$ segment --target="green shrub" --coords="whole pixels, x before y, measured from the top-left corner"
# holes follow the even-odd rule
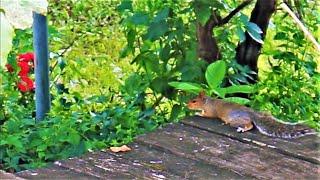
[[[290,122],[302,122],[320,131],[320,114],[319,110],[320,104],[320,74],[314,71],[315,68],[308,69],[307,67],[314,66],[314,62],[302,62],[300,64],[292,62],[289,64],[285,63],[277,66],[273,66],[273,71],[267,73],[266,77],[258,82],[258,91],[253,97],[253,102],[251,106],[262,111],[268,111],[280,119]]]
[[[51,110],[46,119],[39,123],[35,123],[35,105],[33,92],[28,94],[19,92],[16,86],[16,76],[11,76],[4,70],[0,68],[0,131],[1,135],[0,146],[0,168],[7,170],[18,170],[40,167],[51,161],[78,155],[90,150],[105,148],[109,146],[114,146],[130,142],[136,135],[154,129],[158,124],[165,122],[164,118],[153,116],[156,112],[151,108],[140,109],[139,97],[129,96],[127,92],[123,90],[123,95],[119,94],[120,86],[125,78],[136,68],[127,61],[117,59],[125,40],[117,24],[119,19],[114,12],[116,1],[88,1],[84,0],[73,2],[64,0],[50,3],[48,18],[49,22],[50,70],[50,92],[52,100]],[[32,32],[30,28],[26,30],[17,30],[13,43],[14,47],[7,61],[13,64],[16,60],[16,53],[32,51]]]
[[[219,97],[224,99],[224,100],[233,102],[241,104],[245,104],[249,103],[249,99],[238,97],[226,97],[226,95],[238,93],[253,93],[254,89],[254,87],[249,85],[233,85],[226,87],[222,87],[223,81],[225,79],[226,73],[226,63],[223,61],[219,60],[209,65],[205,73],[206,83],[208,84],[202,84],[186,82],[170,82],[169,84],[177,89],[184,90],[184,91],[198,94],[200,92],[204,90],[208,96],[212,96],[214,94]]]
[[[23,94],[11,86],[8,86],[10,80],[6,72],[1,71],[0,73],[3,77],[4,82],[0,87],[4,89],[0,93],[0,115],[0,130],[1,134],[0,147],[0,168],[7,170],[22,170],[42,166],[51,161],[79,155],[90,150],[100,149],[110,146],[114,146],[130,142],[137,135],[153,129],[161,122],[159,118],[156,122],[155,117],[150,117],[155,113],[149,109],[143,112],[139,112],[139,105],[134,101],[109,94],[105,96],[93,96],[89,98],[81,97],[79,93],[69,93],[52,91],[52,108],[46,119],[38,123],[35,122],[34,113],[34,102],[32,99],[26,106],[18,102],[27,94]]]

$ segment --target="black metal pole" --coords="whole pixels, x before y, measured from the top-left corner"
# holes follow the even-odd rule
[[[39,121],[44,119],[45,115],[49,112],[50,106],[49,82],[49,78],[48,47],[48,32],[47,21],[47,17],[37,13],[33,13],[33,41],[35,56],[35,91],[36,99],[35,97],[36,103],[36,120]]]

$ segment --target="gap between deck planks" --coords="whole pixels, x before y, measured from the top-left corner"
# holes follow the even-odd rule
[[[274,149],[280,153],[295,157],[304,160],[317,164],[320,164],[320,139],[318,136],[314,135],[305,136],[300,138],[292,139],[271,138],[261,134],[256,130],[248,131],[244,133],[237,133],[234,128],[223,124],[222,122],[217,119],[212,119],[204,118],[197,116],[192,117],[188,117],[181,121],[183,124],[195,127],[204,130],[227,137],[246,143],[250,143],[267,148]]]
[[[316,136],[307,136],[299,139],[287,140],[266,137],[254,131],[243,133],[238,133],[233,129],[224,125],[218,120],[210,120],[198,117],[190,117],[177,124],[171,124],[152,132],[138,137],[135,142],[130,144],[132,151],[127,153],[120,153],[116,154],[108,151],[99,151],[87,154],[83,156],[61,161],[50,167],[36,170],[23,171],[16,174],[21,177],[28,179],[44,179],[47,177],[58,179],[142,179],[206,179],[210,178],[229,179],[292,179],[293,177],[299,179],[315,179],[319,178],[320,169],[319,162],[319,138]]]
[[[162,148],[164,147],[172,153],[192,159],[196,159],[228,169],[244,176],[252,176],[259,179],[271,179],[275,177],[279,177],[286,179],[293,177],[315,179],[319,177],[319,165],[293,157],[276,152],[266,147],[254,146],[252,144],[240,142],[238,140],[212,133],[190,126],[185,126],[179,124],[168,126],[161,131],[149,134],[139,138],[137,141],[142,141],[147,144],[151,144],[156,147]]]

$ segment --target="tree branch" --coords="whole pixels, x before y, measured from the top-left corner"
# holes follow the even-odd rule
[[[280,7],[290,15],[294,21],[303,32],[306,37],[313,43],[318,52],[320,52],[320,45],[314,37],[308,30],[305,26],[291,10],[285,3],[281,3],[280,6]]]
[[[248,5],[253,1],[251,0],[246,0],[235,9],[228,14],[230,15],[228,15],[216,24],[218,26],[224,25],[225,24],[229,22],[232,17],[236,14],[242,9]]]

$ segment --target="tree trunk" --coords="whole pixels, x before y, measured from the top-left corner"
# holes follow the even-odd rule
[[[257,62],[260,52],[262,45],[251,38],[249,34],[246,31],[246,40],[238,45],[236,54],[236,59],[239,64],[243,65],[247,65],[251,68],[250,69],[258,73]],[[262,37],[262,39],[264,39],[271,16],[275,10],[276,4],[276,0],[257,0],[257,1],[253,10],[251,14],[250,22],[257,24],[263,32]],[[257,75],[255,78],[257,81]]]
[[[206,24],[203,26],[199,23],[197,23],[197,30],[198,52],[198,56],[203,59],[209,63],[210,63],[218,59],[220,59],[221,56],[217,42],[214,37],[213,34],[213,28],[217,21],[216,16],[213,14]]]

